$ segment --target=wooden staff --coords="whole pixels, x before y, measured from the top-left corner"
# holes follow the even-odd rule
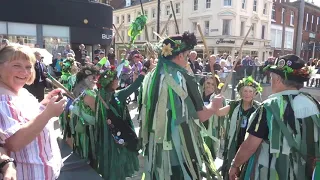
[[[204,45],[205,51],[207,55],[209,61],[210,61],[209,56],[209,52],[205,38],[201,29],[201,28],[200,24],[197,24],[198,30],[200,34]],[[213,79],[214,89],[215,94],[217,94],[218,89],[217,86],[218,88],[215,78],[215,74],[214,67],[215,61],[212,68],[210,66],[210,68],[212,75]],[[210,62],[209,63],[210,65]]]
[[[237,61],[235,61],[231,70],[226,79],[225,84],[223,87],[223,88],[221,92],[224,93],[225,93],[226,90],[228,85],[230,82],[231,81],[233,72],[236,67],[238,62],[242,59],[242,50],[248,36],[250,32],[253,27],[253,25],[251,25],[240,47],[239,53],[240,51],[240,56],[237,57],[239,58],[235,60]]]
[[[63,89],[66,93],[65,95],[71,99],[74,100],[77,98],[72,94],[74,93],[72,93],[67,89],[59,82],[53,78],[46,78],[46,81],[56,87],[59,88]]]
[[[116,35],[118,35],[120,37],[117,33],[115,33],[110,44],[111,45],[114,43]],[[117,29],[120,30],[118,29],[122,28],[124,22],[122,22],[118,27]]]
[[[176,17],[173,5],[172,1],[170,1],[172,12],[174,19],[176,27],[176,34],[179,34],[179,29]]]
[[[165,25],[160,34],[161,38],[162,37],[165,31],[168,26],[168,24],[169,24],[172,17],[172,15],[171,13]]]
[[[149,40],[148,32],[147,25],[147,23],[144,28],[145,28],[145,33],[147,42],[151,42]],[[140,4],[143,16],[144,14],[145,16],[145,13],[143,7],[142,1],[140,0]]]
[[[120,34],[118,30],[114,24],[113,25],[114,30],[115,28],[116,33],[119,37],[122,43],[125,45],[124,39],[123,38]],[[126,47],[126,49],[127,49],[127,48]]]

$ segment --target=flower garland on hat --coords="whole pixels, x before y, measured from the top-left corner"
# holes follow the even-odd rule
[[[105,71],[100,75],[98,79],[97,86],[99,88],[103,88],[107,87],[110,83],[114,81],[115,77],[117,76],[117,72],[115,66],[111,65],[111,68]]]
[[[193,49],[196,44],[197,44],[197,40],[194,34],[192,33],[186,32],[181,36],[173,37],[169,37],[163,41],[159,43],[158,48],[159,46],[161,56],[165,58],[170,58],[170,56],[178,55],[180,53],[189,50]]]
[[[248,76],[250,77],[244,78],[241,80],[239,82],[236,88],[238,93],[239,91],[240,93],[241,88],[246,87],[244,86],[249,86],[254,88],[254,90],[255,88],[257,93],[261,93],[263,90],[263,89],[260,84],[261,83],[256,82],[252,77],[253,76]]]
[[[311,70],[308,66],[303,67],[299,69],[294,69],[290,66],[294,63],[290,60],[287,60],[287,63],[285,59],[280,59],[279,61],[278,59],[277,65],[269,65],[264,68],[263,71],[267,71],[270,69],[274,69],[283,72],[286,80],[288,79],[288,76],[295,75],[293,76],[298,76],[306,78],[308,78],[312,72],[312,68]]]

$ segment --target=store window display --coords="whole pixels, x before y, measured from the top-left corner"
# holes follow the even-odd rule
[[[10,35],[9,34],[8,39],[11,43],[17,43],[17,44],[29,46],[29,47],[34,48],[35,44],[36,44],[37,40],[36,36],[26,36],[14,35]]]
[[[69,38],[55,37],[44,37],[44,48],[53,55],[53,58],[56,59],[59,53],[63,54],[66,45],[69,44]]]

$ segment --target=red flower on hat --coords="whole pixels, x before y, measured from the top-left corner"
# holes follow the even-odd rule
[[[111,65],[111,71],[114,71],[115,70],[115,66],[113,65]]]

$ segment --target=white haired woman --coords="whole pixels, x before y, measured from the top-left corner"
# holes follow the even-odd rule
[[[222,123],[219,129],[223,129],[222,131],[220,130],[221,136],[221,140],[224,140],[223,164],[222,169],[222,174],[224,177],[224,179],[229,179],[228,172],[231,162],[235,156],[238,149],[244,140],[248,124],[249,117],[256,109],[259,105],[259,102],[253,100],[255,96],[262,91],[260,84],[255,81],[251,76],[248,77],[240,80],[236,88],[239,95],[241,99],[234,101],[229,101],[227,106],[219,109],[216,113],[216,115],[221,116],[227,116],[226,122]]]
[[[40,179],[46,180],[57,179],[59,175],[62,163],[60,152],[54,132],[52,117],[59,116],[63,111],[65,104],[65,99],[58,100],[58,94],[62,93],[61,90],[54,90],[48,94],[42,102],[38,103],[38,100],[25,89],[22,86],[33,83],[35,76],[34,66],[36,61],[34,54],[31,48],[24,46],[17,45],[15,46],[8,46],[0,50],[0,127],[0,143],[10,152],[10,157],[15,158],[17,166],[17,179],[31,180]]]

